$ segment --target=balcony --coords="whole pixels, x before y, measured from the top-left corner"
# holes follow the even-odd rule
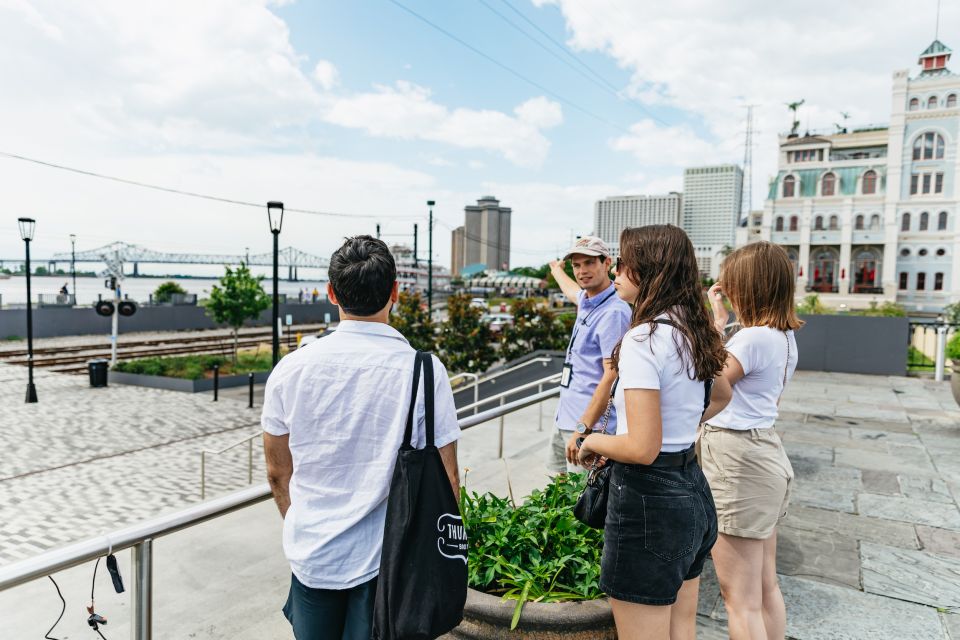
[[[784,231],[780,232],[773,232],[771,236],[771,241],[777,244],[786,245],[799,245],[801,241],[801,235],[799,231]]]
[[[839,245],[841,242],[841,231],[837,229],[835,230],[811,230],[809,238],[810,244]]]

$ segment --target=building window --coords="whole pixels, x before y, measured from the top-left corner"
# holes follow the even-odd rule
[[[930,96],[927,102],[927,107],[928,109],[932,109],[937,108],[938,104],[938,101],[936,96]]]
[[[784,220],[782,216],[778,216],[776,219],[775,224],[775,231],[780,232],[782,232],[784,228]]]
[[[910,193],[911,195],[915,195],[918,191],[918,184],[919,178],[918,174],[911,174]]]
[[[944,275],[941,271],[935,274],[934,289],[936,291],[941,291],[943,288],[943,281]]]
[[[919,160],[942,159],[944,155],[944,140],[942,136],[933,132],[927,132],[922,135],[917,137],[913,146],[913,160]]]
[[[824,222],[823,217],[818,215],[815,219],[814,229],[817,230],[822,230],[824,229],[823,224]]]
[[[908,286],[908,274],[905,272],[900,272],[899,277],[899,290],[906,290]]]
[[[929,251],[925,248],[920,248],[918,252],[918,256],[923,257],[927,256]]]
[[[794,197],[795,193],[796,179],[792,176],[786,176],[783,181],[783,198],[789,198]]]
[[[925,273],[917,273],[916,289],[921,291],[925,289]]]
[[[821,196],[831,196],[835,195],[836,178],[835,174],[831,172],[824,175],[822,179],[821,192]]]
[[[880,227],[880,216],[876,214],[871,216],[870,225],[870,230],[878,230]]]
[[[832,215],[829,220],[829,230],[839,230],[839,225],[838,216]]]
[[[936,254],[939,257],[941,257],[945,255],[946,254],[946,250],[942,248],[938,248],[940,249],[937,249]]]
[[[900,256],[903,257],[909,257],[911,252],[909,248],[902,248],[900,252]]]
[[[855,230],[864,230],[864,215],[857,215],[855,219]]]
[[[957,94],[949,94],[946,100],[946,108],[952,108],[956,107],[957,101]]]
[[[943,189],[943,178],[944,174],[942,172],[938,172],[935,174],[935,184],[934,189],[935,193],[942,193]]]
[[[919,99],[917,98],[912,98],[909,102],[909,110],[911,111],[915,111],[919,109]]]
[[[937,229],[940,231],[946,230],[947,228],[948,213],[945,211],[943,211],[938,214],[938,220]]]
[[[877,284],[879,258],[876,252],[872,250],[866,250],[857,254],[854,263],[854,292],[860,292],[876,288]]]
[[[862,194],[872,194],[876,193],[876,189],[877,175],[875,171],[869,170],[863,175],[862,186]]]
[[[929,194],[931,186],[931,174],[925,172],[922,176],[922,194]]]
[[[798,216],[791,216],[789,220],[789,231],[798,231]]]
[[[919,225],[919,231],[927,231],[929,226],[929,216],[928,212],[922,212],[920,216]]]
[[[910,230],[911,217],[909,212],[903,214],[901,226],[901,231],[905,232]]]

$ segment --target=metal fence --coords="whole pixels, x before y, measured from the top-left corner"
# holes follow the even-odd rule
[[[908,374],[933,373],[936,379],[941,380],[945,372],[950,372],[952,362],[946,355],[945,350],[947,345],[960,329],[960,324],[941,323],[932,320],[925,322],[911,322],[909,326],[908,339],[908,359],[907,364]]]

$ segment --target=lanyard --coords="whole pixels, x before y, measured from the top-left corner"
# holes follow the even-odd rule
[[[581,320],[577,322],[570,340],[567,351],[567,360],[569,361],[570,356],[575,343],[576,338],[579,332],[580,325],[587,326],[588,319],[603,305],[612,297],[617,293],[615,289],[607,295],[607,296],[597,303],[597,305]]]

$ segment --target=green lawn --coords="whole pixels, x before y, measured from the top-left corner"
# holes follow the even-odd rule
[[[911,345],[908,349],[908,371],[929,371],[935,369],[935,361]]]

